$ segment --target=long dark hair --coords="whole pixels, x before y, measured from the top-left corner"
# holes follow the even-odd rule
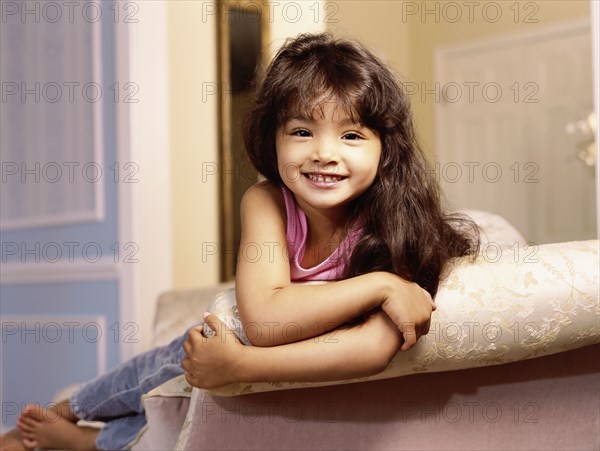
[[[277,165],[275,139],[277,129],[284,124],[292,113],[300,113],[309,118],[321,102],[333,99],[355,120],[377,133],[381,141],[382,150],[377,176],[371,187],[349,206],[349,218],[359,219],[364,227],[347,263],[344,278],[379,270],[391,272],[418,284],[434,296],[448,263],[451,258],[477,254],[479,246],[479,232],[477,226],[466,217],[444,214],[441,207],[439,188],[417,142],[408,97],[389,69],[367,49],[357,42],[335,39],[329,33],[301,35],[285,43],[258,82],[253,106],[246,120],[244,137],[249,158],[259,173],[275,184],[283,184]]]

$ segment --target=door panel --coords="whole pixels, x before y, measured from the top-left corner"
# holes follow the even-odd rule
[[[137,340],[137,325],[121,314],[136,308],[123,308],[121,293],[124,265],[135,264],[138,250],[135,244],[120,242],[121,223],[127,221],[119,207],[123,184],[135,180],[136,167],[117,160],[116,136],[116,108],[128,93],[115,79],[114,17],[106,7],[98,20],[77,10],[70,22],[67,9],[63,20],[52,22],[53,16],[35,15],[35,7],[42,8],[42,2],[13,2],[19,8],[32,8],[33,14],[4,15],[0,34],[2,97],[0,120],[0,151],[2,163],[2,181],[0,199],[1,227],[1,283],[0,287],[2,323],[2,429],[14,426],[18,412],[24,402],[48,403],[57,390],[69,384],[89,380],[117,364],[126,345]],[[103,3],[95,3],[96,9],[105,7]]]
[[[503,215],[520,230],[527,239],[538,244],[596,237],[594,170],[578,158],[577,144],[583,139],[581,135],[567,133],[569,124],[585,118],[593,109],[590,29],[587,22],[563,25],[520,36],[508,37],[440,51],[437,60],[437,72],[442,88],[457,83],[463,90],[463,97],[447,95],[436,108],[438,162],[436,174],[452,205],[457,208],[471,208],[491,211]],[[468,96],[468,85],[474,86],[473,97]]]

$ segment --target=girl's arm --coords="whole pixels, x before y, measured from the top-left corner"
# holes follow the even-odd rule
[[[250,342],[256,346],[274,346],[318,336],[356,318],[366,312],[382,307],[402,332],[408,333],[403,349],[408,349],[422,333],[427,332],[433,304],[430,298],[417,284],[407,282],[395,275],[383,272],[375,272],[340,281],[316,285],[299,285],[291,283],[286,241],[286,217],[284,200],[280,188],[266,181],[253,186],[244,195],[241,207],[242,233],[236,276],[236,292],[239,314]]]
[[[341,380],[374,375],[384,370],[398,350],[402,342],[402,336],[387,315],[380,311],[370,315],[365,322],[348,328],[333,331],[311,339],[274,347],[260,347],[244,346],[239,343],[232,331],[226,330],[224,324],[213,315],[207,316],[206,321],[217,333],[216,337],[205,338],[199,329],[192,329],[184,346],[187,356],[182,362],[182,366],[186,371],[186,378],[191,385],[200,388],[211,389],[235,382],[316,382]]]

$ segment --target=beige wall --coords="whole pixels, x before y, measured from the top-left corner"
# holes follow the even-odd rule
[[[409,24],[401,22],[398,18],[402,16],[403,1],[370,1],[362,0],[360,1],[345,1],[335,2],[337,9],[331,9],[329,19],[326,24],[327,30],[340,37],[350,37],[358,39],[366,45],[385,61],[386,61],[400,78],[407,78],[410,61]]]
[[[283,1],[271,2],[270,6],[264,10],[268,24],[268,36],[267,51],[270,59],[275,55],[276,51],[280,48],[287,38],[296,36],[302,33],[316,33],[325,31],[326,27],[324,21],[326,17],[325,3],[321,0],[307,2]]]
[[[218,100],[216,95],[206,95],[217,80],[216,31],[216,17],[210,13],[208,2],[177,1],[168,3],[168,33],[170,109],[171,187],[172,194],[171,211],[164,214],[172,214],[172,240],[173,288],[179,289],[203,286],[217,282],[219,277],[218,256],[203,256],[203,247],[219,241],[218,216],[218,183],[215,175],[208,175],[208,168],[213,168],[218,160]]]
[[[337,1],[339,8],[332,18],[339,22],[327,24],[327,29],[338,35],[350,35],[358,38],[373,49],[389,63],[393,70],[406,80],[419,83],[424,82],[427,87],[433,87],[433,57],[436,48],[468,42],[517,31],[525,31],[563,21],[568,21],[589,16],[590,4],[588,0],[559,1],[555,0],[532,1],[480,1],[469,7],[469,2],[419,1],[362,1]],[[422,104],[420,96],[413,96],[412,101],[415,120],[424,150],[431,158],[434,154],[434,106],[433,99]]]

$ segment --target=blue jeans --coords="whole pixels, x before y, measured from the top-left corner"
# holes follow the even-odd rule
[[[142,395],[155,388],[170,379],[184,373],[180,363],[185,356],[182,346],[187,337],[187,332],[165,346],[152,349],[133,358],[105,374],[86,384],[70,398],[70,407],[77,417],[90,421],[102,421],[108,423],[100,431],[96,439],[96,447],[101,450],[114,450],[127,449],[127,445],[132,441],[146,424],[145,412],[141,400]]]

